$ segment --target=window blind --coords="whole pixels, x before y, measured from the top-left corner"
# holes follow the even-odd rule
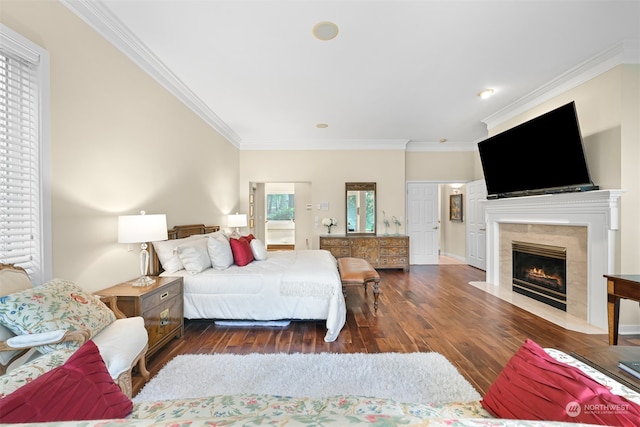
[[[0,252],[0,262],[18,265],[25,268],[34,283],[39,283],[42,275],[41,266],[41,220],[39,163],[40,157],[38,128],[39,130],[38,64],[27,60],[4,49],[0,49]]]

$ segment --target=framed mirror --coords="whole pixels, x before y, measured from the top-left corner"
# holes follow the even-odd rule
[[[345,184],[346,206],[346,234],[376,234],[376,182],[349,182]]]

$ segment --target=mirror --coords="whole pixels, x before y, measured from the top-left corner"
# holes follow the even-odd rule
[[[376,234],[376,183],[372,182],[364,183],[355,183],[346,183],[346,222],[346,234]]]

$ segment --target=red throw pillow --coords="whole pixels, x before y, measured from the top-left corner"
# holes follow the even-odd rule
[[[557,421],[577,423],[600,424],[614,426],[640,426],[640,406],[620,396],[612,394],[609,389],[592,379],[577,368],[555,360],[533,341],[528,339],[508,363],[491,386],[481,402],[482,406],[496,417],[514,419]]]
[[[125,418],[132,410],[132,402],[120,389],[111,377],[94,341],[88,341],[79,349],[62,365],[44,374],[0,400],[0,423],[24,423]]]
[[[236,239],[232,238],[228,240],[230,243],[234,261],[235,264],[239,266],[245,266],[253,261],[254,259],[253,253],[251,249],[250,244],[248,239],[244,238]]]

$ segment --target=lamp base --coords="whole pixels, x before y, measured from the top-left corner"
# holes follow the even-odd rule
[[[149,286],[155,284],[155,279],[148,276],[140,276],[139,278],[132,282],[131,283],[132,286],[139,287]]]

